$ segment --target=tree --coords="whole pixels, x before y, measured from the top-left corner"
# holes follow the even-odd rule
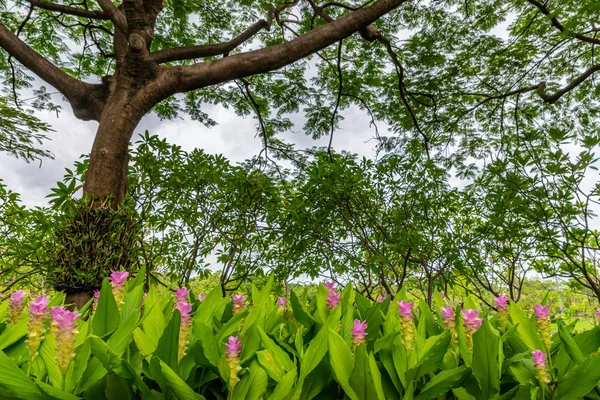
[[[579,116],[596,126],[593,77],[600,69],[593,50],[600,41],[596,36],[597,5],[593,0],[541,3],[536,0],[498,0],[418,2],[391,0],[334,2],[292,1],[274,6],[267,1],[124,0],[116,5],[110,0],[85,1],[75,4],[42,0],[17,0],[8,7],[4,1],[0,34],[0,68],[6,84],[16,96],[30,85],[31,72],[56,89],[70,102],[75,117],[99,122],[83,189],[86,196],[94,199],[93,207],[100,208],[108,197],[112,207],[117,207],[125,197],[127,185],[128,145],[140,118],[152,111],[171,119],[181,111],[208,125],[215,123],[202,109],[203,104],[216,103],[231,107],[243,115],[254,114],[264,143],[263,158],[289,157],[290,148],[274,136],[292,126],[289,115],[303,108],[307,117],[305,131],[312,136],[333,135],[343,111],[354,104],[367,112],[374,123],[386,122],[394,134],[381,138],[381,149],[412,152],[447,167],[455,167],[463,177],[472,174],[472,157],[486,157],[504,145],[506,117],[536,107],[534,118],[546,118],[562,109],[551,105],[576,95]],[[492,32],[508,20],[508,38],[502,40]],[[317,52],[319,59],[302,61]],[[450,157],[446,151],[450,145],[455,147]],[[16,60],[29,71],[22,70]]]

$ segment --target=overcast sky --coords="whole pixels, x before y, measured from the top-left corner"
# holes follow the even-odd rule
[[[0,177],[11,190],[20,193],[25,204],[29,206],[42,206],[47,204],[45,197],[55,185],[63,177],[65,168],[70,168],[79,157],[90,152],[98,122],[79,121],[73,116],[68,103],[62,103],[63,111],[57,119],[56,113],[48,112],[37,113],[38,117],[51,124],[55,131],[49,134],[51,140],[44,143],[44,147],[54,153],[56,159],[44,159],[42,163],[36,162],[29,163],[0,152]],[[181,145],[184,150],[198,148],[213,154],[222,154],[234,162],[241,162],[258,154],[261,149],[261,140],[256,135],[255,120],[250,117],[243,118],[231,111],[219,106],[207,105],[205,111],[219,124],[212,128],[206,128],[201,124],[188,118],[171,121],[161,121],[154,115],[147,115],[142,121],[134,135],[133,141],[137,141],[137,136],[147,130],[151,133],[167,139],[171,143]],[[336,151],[346,150],[363,156],[374,157],[374,129],[369,126],[369,118],[359,109],[348,109],[342,115],[346,118],[334,134],[333,145]],[[317,141],[302,133],[302,124],[300,119],[294,133],[286,134],[284,138],[302,149],[314,146],[327,146],[328,136]]]

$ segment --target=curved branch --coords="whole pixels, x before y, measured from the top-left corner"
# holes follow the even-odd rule
[[[96,11],[77,8],[60,4],[52,3],[46,1],[40,0],[26,0],[31,4],[36,7],[50,11],[57,12],[74,16],[92,19],[101,20],[109,20],[110,18],[107,14],[102,11]]]
[[[531,4],[538,8],[544,15],[551,18],[551,22],[553,26],[561,32],[568,34],[571,32],[565,32],[566,28],[562,24],[556,17],[551,14],[546,5],[536,0],[526,0]],[[594,44],[600,44],[600,39],[586,36],[579,33],[572,33],[571,35],[576,38],[582,41]]]
[[[141,94],[147,106],[154,104],[176,93],[186,92],[200,88],[271,71],[276,70],[304,58],[333,44],[359,31],[399,6],[407,0],[378,0],[369,7],[357,10],[347,14],[332,22],[319,27],[288,42],[215,60],[195,64],[188,66],[160,67],[156,80],[147,86]]]
[[[150,54],[149,60],[160,64],[163,63],[221,55],[225,55],[241,45],[252,37],[261,30],[269,27],[269,23],[265,20],[260,20],[230,41],[216,44],[173,48],[159,50]]]
[[[597,64],[589,68],[576,78],[570,83],[552,95],[548,95],[545,90],[546,82],[542,82],[537,86],[538,91],[538,95],[546,102],[552,104],[559,100],[562,96],[577,87],[593,74],[596,72],[600,71],[600,64]]]
[[[74,115],[83,120],[97,119],[102,108],[102,102],[99,93],[102,89],[102,85],[95,85],[89,84],[72,77],[63,71],[40,54],[35,51],[20,39],[4,25],[0,23],[0,46],[27,68],[37,75],[43,80],[61,92],[69,101],[73,107]]]

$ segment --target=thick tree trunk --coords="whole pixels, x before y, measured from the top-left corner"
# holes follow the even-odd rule
[[[131,100],[131,92],[123,91],[116,91],[108,100],[102,114],[90,156],[89,164],[84,185],[84,197],[95,200],[92,204],[92,210],[102,207],[108,207],[115,209],[122,203],[126,195],[128,176],[128,160],[129,144],[134,131],[144,114],[143,109]],[[67,291],[66,304],[70,304],[74,307],[81,308],[91,297],[93,293],[90,289],[79,289],[75,288]],[[97,267],[117,270],[124,265],[103,265],[99,262]],[[88,227],[87,232],[98,231],[98,225]],[[103,258],[102,249],[97,249],[98,257]],[[98,219],[90,218],[90,224],[97,224]],[[106,275],[109,271],[99,271],[98,276]],[[124,223],[123,229],[129,229]],[[105,203],[110,198],[110,203]]]
[[[119,94],[117,93],[110,98],[102,115],[90,156],[90,160],[84,186],[84,195],[100,199],[111,197],[111,203],[115,206],[119,205],[124,199],[127,188],[128,159],[129,143],[134,131],[145,113],[127,99],[119,99]]]

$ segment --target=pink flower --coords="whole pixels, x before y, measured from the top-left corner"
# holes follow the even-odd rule
[[[233,312],[234,314],[241,311],[245,306],[246,302],[246,298],[247,297],[242,294],[235,294],[232,296],[233,306]]]
[[[464,324],[467,331],[472,333],[481,327],[483,320],[482,318],[478,318],[478,311],[473,309],[468,309],[466,310],[461,310],[462,315],[464,320]]]
[[[278,304],[280,308],[286,308],[287,302],[287,300],[285,296],[283,297],[279,297],[277,303]]]
[[[598,308],[594,314],[595,315],[599,318],[600,318],[600,308]]]
[[[335,286],[335,282],[324,282],[323,284],[330,292],[334,290]]]
[[[111,271],[111,272],[109,280],[113,288],[116,287],[123,287],[125,282],[129,275],[129,272],[125,271],[113,271],[115,270]]]
[[[46,314],[48,311],[48,298],[45,296],[38,296],[35,300],[30,302],[30,311],[31,313],[42,314]]]
[[[500,296],[494,299],[494,301],[498,309],[506,309],[509,303],[509,299],[505,296],[501,294]]]
[[[381,296],[377,298],[377,300],[379,303],[383,303],[386,300],[387,296]]]
[[[206,294],[198,294],[197,297],[198,301],[203,302],[205,299],[206,298]]]
[[[446,306],[448,307],[441,307],[442,319],[443,317],[444,322],[454,322],[455,320],[455,313],[454,309],[450,306]]]
[[[367,334],[366,330],[368,327],[366,321],[361,321],[357,319],[354,320],[354,326],[352,330],[351,328],[352,340],[354,345],[357,345],[361,343],[365,343]]]
[[[538,349],[538,350],[531,351],[533,361],[535,366],[538,367],[536,366],[546,367],[547,365],[547,354],[543,353],[542,351]]]
[[[534,364],[536,377],[542,386],[544,386],[550,383],[550,379],[549,372],[547,366],[547,354],[543,353],[540,349],[531,351],[532,357]]]
[[[414,302],[407,302],[403,300],[397,303],[399,307],[398,311],[402,319],[409,320],[413,320],[414,316],[413,315],[412,309],[414,305]]]
[[[174,291],[175,296],[176,298],[176,302],[187,302],[189,290],[185,287],[182,287]]]
[[[230,359],[235,358],[239,358],[239,356],[241,352],[242,344],[239,340],[237,336],[231,336],[228,338],[228,342],[226,345],[226,349],[225,353],[228,358]]]
[[[25,291],[21,290],[17,290],[17,291],[11,293],[10,298],[9,305],[12,306],[21,306],[26,297],[26,295]]]
[[[23,308],[23,301],[25,300],[26,294],[23,290],[18,290],[12,293],[11,293],[8,307],[7,322],[9,324],[15,324],[19,321]]]
[[[534,306],[534,310],[536,315],[536,319],[540,320],[549,318],[549,311],[550,313],[549,307],[543,306],[541,304],[537,304]]]
[[[56,307],[52,307],[51,311],[52,325],[56,334],[56,346],[57,354],[56,359],[63,374],[65,374],[71,361],[75,355],[74,351],[75,335],[77,333],[75,320],[81,315],[78,313],[69,311],[63,306]]]
[[[440,292],[440,297],[443,299],[447,296],[442,292],[441,294]]]
[[[36,357],[41,342],[44,337],[45,329],[45,321],[47,317],[48,309],[48,298],[45,296],[38,296],[35,300],[30,302],[30,316],[27,333],[27,339],[26,341],[29,352],[32,359]]]
[[[327,297],[326,300],[327,305],[330,310],[333,310],[339,303],[341,295],[338,293],[332,290]]]
[[[96,301],[99,300],[100,295],[100,291],[99,290],[95,290],[93,294],[93,296]]]
[[[183,323],[188,323],[190,319],[190,314],[192,309],[192,305],[190,303],[184,302],[179,302],[175,305],[179,311],[181,315],[182,324]]]

